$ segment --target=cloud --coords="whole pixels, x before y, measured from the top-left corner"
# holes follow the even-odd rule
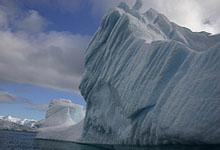
[[[31,101],[31,100],[21,97],[19,97],[11,93],[4,91],[0,91],[0,105],[1,103],[16,104],[21,104],[25,106],[25,108],[30,109],[38,110],[39,111],[43,111],[45,112],[47,110],[48,106],[48,104],[36,104]]]
[[[8,21],[6,13],[0,9],[0,28],[2,29],[6,29],[8,25]]]
[[[0,103],[11,103],[16,101],[16,97],[13,95],[9,93],[4,91],[0,91]]]
[[[48,21],[44,18],[36,10],[28,10],[27,12],[23,12],[15,5],[10,4],[4,5],[0,3],[0,80],[6,80],[24,83],[27,83],[71,91],[78,91],[78,86],[80,82],[83,69],[83,64],[84,52],[90,39],[90,36],[85,36],[77,34],[73,34],[68,32],[44,31],[44,27],[47,25]]]
[[[38,12],[34,10],[30,10],[25,16],[22,20],[17,23],[17,30],[20,30],[28,32],[38,32],[43,31],[44,28],[47,24],[46,18],[45,20],[42,16],[40,16]]]
[[[214,29],[216,33],[219,33],[220,31],[220,4],[219,0],[211,0],[207,1],[197,0],[200,5],[201,5],[201,9],[203,16],[203,22],[208,20],[209,21],[209,25]]]
[[[39,111],[43,111],[43,112],[47,111],[48,107],[48,104],[38,104],[34,103],[30,100],[26,98],[22,97],[14,96],[16,99],[17,100],[13,102],[16,103],[23,104],[26,109],[30,109],[34,110],[32,109]]]
[[[48,110],[48,105],[46,104],[33,104],[35,105],[31,105],[28,107],[26,108],[33,110],[33,109],[36,110],[40,111],[45,112]]]
[[[220,5],[219,0],[211,0],[207,1],[201,0],[143,0],[144,5],[141,11],[145,11],[149,9],[149,8],[153,8],[167,16],[170,20],[182,26],[188,27],[194,31],[206,31],[212,33],[219,33],[220,31]],[[129,5],[133,5],[135,1],[133,0],[89,0],[92,2],[93,6],[93,12],[96,14],[101,14],[103,15],[109,8],[117,6],[120,2],[127,2]],[[206,23],[208,20],[209,24]]]
[[[214,11],[216,13],[220,8],[219,1],[214,0],[210,0],[213,2],[208,1],[198,0],[155,0],[153,1],[147,0],[145,1],[144,2],[144,9],[148,9],[148,8],[152,7],[164,14],[172,21],[173,21],[182,26],[188,27],[194,31],[205,31],[203,30],[213,33],[219,33],[220,31],[216,26],[220,25],[220,24],[204,24],[204,20],[211,16],[213,16],[219,19],[219,15],[216,14],[214,15]],[[217,6],[219,8],[217,9],[212,9]],[[209,6],[207,5],[209,2]]]
[[[18,82],[29,83],[50,87],[67,90],[77,90],[81,77],[83,70],[83,54],[89,40],[89,36],[74,35],[64,32],[58,32],[40,33],[33,36],[23,32],[14,33],[6,31],[0,31],[0,49],[1,53],[0,58],[0,79],[5,80],[9,80]]]

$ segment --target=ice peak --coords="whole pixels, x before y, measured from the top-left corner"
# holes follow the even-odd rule
[[[156,9],[151,8],[146,11],[147,14],[151,14],[158,15],[160,13],[155,10]]]
[[[142,0],[136,0],[136,2],[133,7],[132,9],[134,10],[138,10],[136,11],[140,10],[143,4]]]
[[[148,18],[148,19],[153,20],[159,16],[160,15],[155,9],[151,8],[147,10],[143,15]]]
[[[126,4],[128,3],[122,2],[117,6],[127,12],[128,11],[130,10],[129,6]]]

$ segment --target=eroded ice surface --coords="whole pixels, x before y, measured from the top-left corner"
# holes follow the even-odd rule
[[[85,116],[85,111],[83,107],[83,106],[72,103],[70,100],[62,99],[58,99],[56,100],[52,100],[50,103],[48,110],[46,114],[46,118],[42,121],[41,122],[41,127],[37,136],[37,138],[44,139],[51,139],[58,140],[71,141],[76,140],[81,137],[80,136],[82,131],[83,120]]]
[[[86,51],[85,72],[80,87],[81,92],[87,103],[87,107],[82,138],[83,142],[93,143],[114,144],[159,144],[178,143],[187,144],[191,143],[196,144],[204,143],[215,144],[220,144],[220,35],[211,35],[205,32],[195,32],[171,22],[163,15],[152,9],[142,14],[138,12],[141,3],[135,5],[131,10],[125,3],[121,3],[118,7],[107,14],[97,32],[90,43]]]

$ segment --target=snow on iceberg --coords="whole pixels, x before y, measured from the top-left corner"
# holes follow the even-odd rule
[[[80,137],[82,129],[83,121],[83,120],[85,116],[85,109],[80,105],[72,103],[71,100],[62,99],[58,99],[56,100],[52,100],[50,103],[48,110],[46,114],[46,118],[40,122],[41,126],[40,124],[41,127],[37,136],[37,138],[44,139],[51,139],[58,140],[71,141],[76,140]]]
[[[87,143],[110,144],[138,144],[143,145],[150,144],[154,145],[163,144],[220,144],[220,47],[220,35],[211,35],[205,32],[193,32],[186,28],[169,21],[165,16],[152,9],[142,14],[138,11],[142,5],[139,0],[131,10],[126,3],[121,3],[118,8],[114,9],[104,18],[100,27],[94,36],[86,51],[84,76],[80,86],[81,92],[87,103],[86,116],[84,122],[84,127],[81,141]]]

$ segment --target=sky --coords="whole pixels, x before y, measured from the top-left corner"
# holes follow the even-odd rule
[[[84,53],[93,35],[96,31],[104,15],[112,8],[118,5],[119,2],[127,2],[130,6],[134,4],[135,0],[0,0],[0,115],[10,115],[23,118],[43,119],[50,100],[55,99],[64,98],[69,99],[78,104],[85,105],[86,104],[78,89],[84,69],[83,65],[84,61]],[[217,35],[220,31],[220,4],[219,0],[211,0],[207,1],[203,0],[143,0],[143,6],[141,10],[143,12],[152,7],[169,18],[173,22],[197,32],[204,31]]]

